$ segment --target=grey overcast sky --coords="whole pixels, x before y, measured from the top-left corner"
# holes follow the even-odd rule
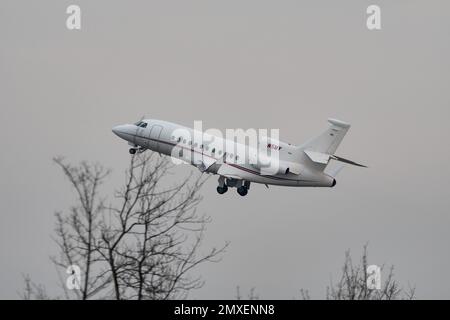
[[[55,211],[67,209],[73,202],[70,187],[51,160],[54,155],[63,155],[73,162],[84,160],[97,161],[114,170],[108,188],[120,184],[129,159],[126,144],[111,133],[111,126],[134,121],[143,116],[192,125],[194,120],[203,120],[206,128],[279,128],[281,139],[298,145],[325,129],[328,116],[351,122],[352,127],[336,154],[370,165],[368,169],[349,167],[340,172],[337,186],[332,189],[266,187],[254,184],[247,197],[242,198],[233,190],[222,196],[216,194],[216,179],[212,177],[202,191],[205,199],[199,210],[212,216],[204,247],[232,242],[221,263],[202,266],[197,272],[203,275],[205,287],[190,294],[191,298],[233,298],[238,284],[244,294],[254,286],[262,299],[299,297],[299,288],[308,288],[313,298],[323,298],[330,278],[337,278],[347,248],[358,258],[364,243],[369,242],[369,264],[394,264],[397,278],[403,284],[416,284],[418,298],[450,298],[450,231],[450,152],[449,148],[450,126],[450,2],[446,0],[405,0],[277,1],[271,0],[47,1],[1,0],[0,5],[0,147],[0,298],[15,298],[22,285],[21,274],[28,273],[51,292],[56,291],[57,275],[48,258],[56,249],[52,239]],[[66,7],[77,3],[82,9],[82,30],[73,32],[66,29]],[[369,31],[366,27],[366,9],[371,3],[381,6],[382,31]]]

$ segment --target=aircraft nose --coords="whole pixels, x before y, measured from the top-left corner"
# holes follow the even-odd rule
[[[121,124],[123,125],[119,125],[112,128],[112,132],[119,137],[129,142],[134,142],[135,137],[136,133],[136,128],[138,128],[134,125],[126,124]]]
[[[119,137],[123,139],[127,139],[127,135],[128,131],[127,130],[127,126],[125,125],[119,125],[112,128],[112,132],[118,136]]]
[[[119,136],[119,135],[121,132],[123,128],[123,126],[121,125],[120,125],[113,127],[112,130],[113,133]]]

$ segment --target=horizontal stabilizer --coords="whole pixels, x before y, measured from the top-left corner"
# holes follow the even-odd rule
[[[304,150],[304,151],[306,154],[313,162],[323,164],[328,164],[330,157],[330,155],[328,154],[315,151],[308,150]]]
[[[366,166],[347,159],[333,155],[328,154],[315,151],[308,150],[304,150],[305,153],[313,162],[321,164],[328,164],[329,160],[331,159],[345,163],[361,167],[368,167]]]
[[[344,158],[333,155],[332,157],[331,155],[331,159],[335,159],[334,160],[349,164],[361,167],[363,167],[367,168],[367,166],[363,165],[347,159],[344,159]]]

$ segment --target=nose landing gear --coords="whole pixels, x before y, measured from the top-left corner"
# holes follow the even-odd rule
[[[131,148],[129,149],[129,153],[132,155],[136,154],[137,152],[140,153],[144,152],[146,149],[147,148],[140,147],[138,148]]]

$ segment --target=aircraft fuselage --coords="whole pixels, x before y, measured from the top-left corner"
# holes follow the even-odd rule
[[[140,125],[132,124],[127,124],[114,127],[113,132],[121,138],[129,142],[132,147],[129,152],[133,154],[137,150],[151,150],[190,164],[205,172],[220,175],[219,186],[239,187],[246,184],[249,188],[250,182],[272,185],[303,187],[331,187],[335,185],[334,178],[317,169],[299,148],[290,144],[282,142],[271,143],[267,142],[261,142],[255,147],[196,131],[190,128],[166,121],[148,119],[140,121]],[[276,149],[277,166],[266,170],[256,163],[251,163],[251,159],[273,157],[273,150],[269,150],[269,156],[266,148]]]

